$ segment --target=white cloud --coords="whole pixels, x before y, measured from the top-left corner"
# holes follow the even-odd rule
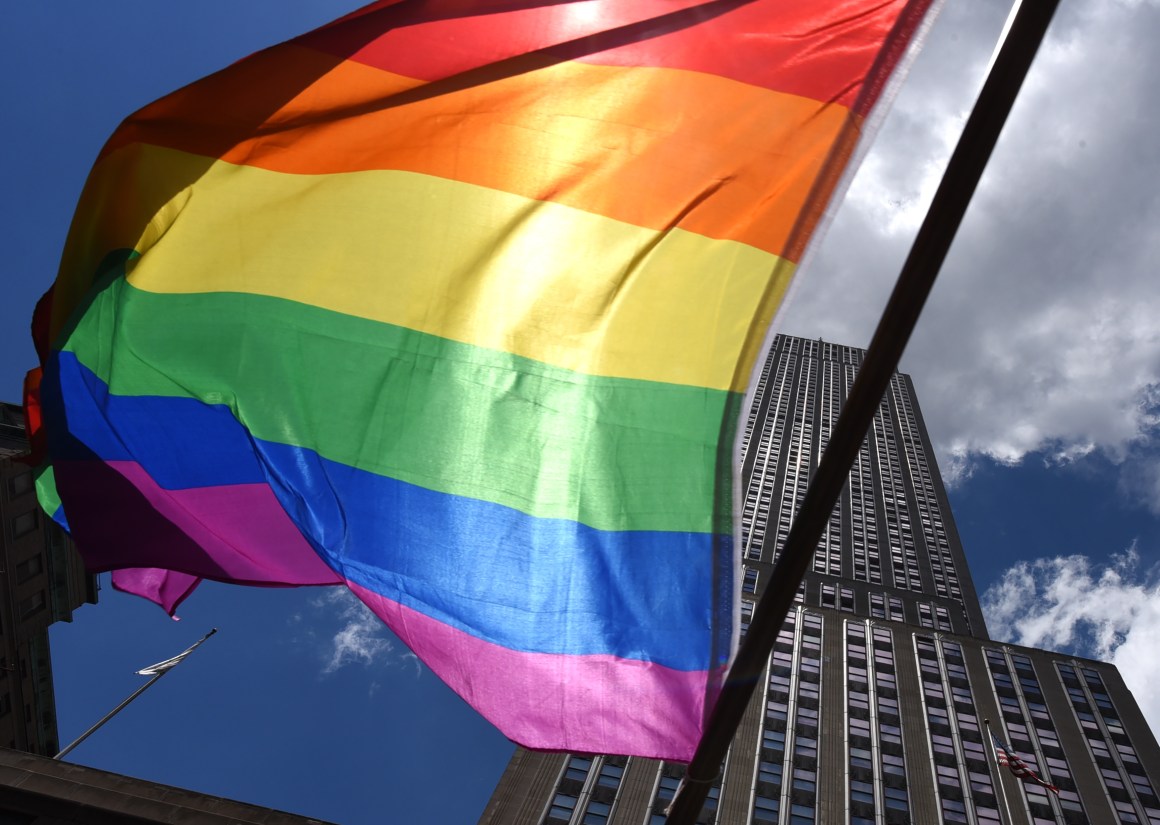
[[[1160,647],[1160,578],[1155,570],[1143,571],[1134,545],[1121,555],[1113,556],[1110,565],[1098,566],[1082,555],[1040,559],[1015,565],[985,592],[981,601],[992,636],[1025,646],[1044,648],[1115,663],[1153,730],[1160,727],[1160,659],[1154,654]]]
[[[382,660],[394,647],[381,620],[375,615],[346,588],[335,587],[327,590],[313,602],[315,606],[336,617],[343,624],[333,635],[325,653],[326,661],[322,673],[330,674],[347,665],[358,664],[368,666]]]
[[[912,374],[939,459],[952,481],[968,477],[977,456],[1013,465],[1032,452],[1066,462],[1096,451],[1126,468],[1125,492],[1160,512],[1160,475],[1146,459],[1156,444],[1156,388],[1160,383],[1160,281],[1154,269],[1160,254],[1160,143],[1153,138],[1160,127],[1155,109],[1142,105],[1160,72],[1160,52],[1150,46],[1160,37],[1160,4],[1119,0],[1077,0],[1062,7],[1020,96],[903,361],[903,369]],[[946,6],[822,245],[814,252],[785,323],[786,332],[865,346],[978,89],[1009,3],[984,1]]]
[[[423,666],[421,661],[417,655],[412,652],[408,651],[401,656],[401,660],[404,664],[414,667],[416,679],[421,675]]]

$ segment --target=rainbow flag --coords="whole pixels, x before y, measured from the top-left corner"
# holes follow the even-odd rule
[[[689,759],[738,641],[734,434],[749,378],[800,255],[859,139],[867,116],[926,13],[930,0],[587,0],[567,2],[376,2],[326,27],[257,54],[146,107],[123,122],[100,154],[81,197],[55,286],[41,310],[43,378],[29,385],[47,456],[38,484],[42,505],[69,529],[93,570],[118,570],[116,584],[174,609],[202,578],[261,585],[348,585],[437,673],[512,739],[528,747]]]

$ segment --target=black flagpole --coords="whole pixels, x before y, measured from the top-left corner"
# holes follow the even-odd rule
[[[88,738],[123,709],[182,661],[198,647],[217,632],[217,628],[213,628],[203,637],[176,657],[154,666],[157,670],[153,673],[151,679],[135,691],[112,710],[104,716],[88,729],[79,737],[52,758],[59,761]],[[139,672],[150,672],[150,668]]]
[[[668,816],[668,825],[693,825],[761,675],[799,585],[812,560],[818,542],[915,325],[1022,84],[1058,4],[1058,0],[1028,0],[1021,6],[997,55],[883,313],[852,388],[771,576],[771,582],[754,612],[752,622],[715,707],[708,726],[675,797]]]

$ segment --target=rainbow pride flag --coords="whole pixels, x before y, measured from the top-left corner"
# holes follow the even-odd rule
[[[738,641],[734,440],[745,390],[793,271],[884,87],[925,15],[930,0],[476,0],[472,2],[376,2],[326,27],[257,54],[146,107],[123,122],[100,154],[81,197],[55,286],[40,309],[43,378],[30,381],[30,421],[43,414],[41,504],[72,533],[92,570],[117,570],[116,584],[174,609],[202,578],[259,585],[348,585],[436,672],[513,740],[530,747],[689,759]]]

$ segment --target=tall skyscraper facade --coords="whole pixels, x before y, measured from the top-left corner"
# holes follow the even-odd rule
[[[1116,668],[1100,662],[991,641],[909,376],[895,373],[853,467],[759,685],[698,820],[703,825],[968,823],[972,825],[1018,825],[1136,823],[1160,825],[1160,748]],[[765,585],[864,356],[862,349],[779,335],[762,372],[743,434],[743,627]],[[684,773],[681,765],[617,755],[547,754],[517,749],[480,821],[489,825],[659,825]],[[1040,780],[1021,778],[995,760],[992,734]]]

